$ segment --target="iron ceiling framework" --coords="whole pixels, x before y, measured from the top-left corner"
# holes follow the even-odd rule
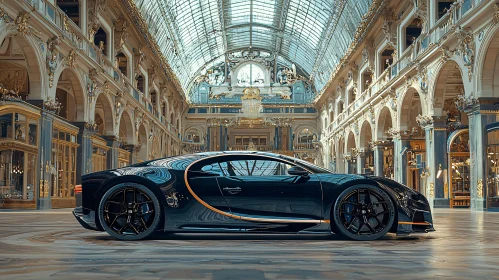
[[[363,16],[368,10],[373,0],[133,0],[148,25],[149,31],[156,40],[186,92],[189,85],[202,68],[234,51],[249,49],[261,49],[275,54],[293,63],[314,80],[316,90],[320,90],[327,82],[332,72],[352,41],[355,31]]]

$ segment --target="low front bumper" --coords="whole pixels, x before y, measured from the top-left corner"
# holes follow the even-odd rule
[[[87,209],[82,208],[84,207],[78,206],[80,207],[76,207],[73,211],[73,214],[79,223],[85,228],[91,230],[102,231],[97,224],[95,220],[95,211]]]
[[[412,218],[407,220],[401,219],[400,218],[398,222],[397,235],[406,235],[414,233],[426,233],[434,231],[433,222],[431,212],[427,211],[413,209],[412,211]]]

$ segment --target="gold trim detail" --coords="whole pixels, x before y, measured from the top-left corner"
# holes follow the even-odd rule
[[[216,155],[214,156],[204,157],[193,162],[187,167],[184,173],[184,181],[186,186],[188,190],[194,198],[201,204],[207,208],[217,213],[231,218],[248,221],[259,222],[287,223],[318,223],[316,224],[325,223],[330,223],[330,220],[296,220],[274,219],[268,219],[256,218],[244,217],[225,212],[213,207],[207,203],[197,196],[190,186],[187,177],[187,173],[194,164],[203,160],[224,156],[225,155]],[[257,155],[260,157],[269,158],[273,158],[273,157],[262,155]],[[282,159],[279,160],[292,164],[294,163]],[[250,153],[248,156],[252,156]]]
[[[427,222],[398,222],[398,224],[407,225],[432,225],[431,223]]]

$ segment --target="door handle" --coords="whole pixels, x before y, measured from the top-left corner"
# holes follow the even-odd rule
[[[232,194],[237,193],[241,191],[241,188],[240,187],[228,188],[230,187],[227,187],[223,188],[223,190]]]

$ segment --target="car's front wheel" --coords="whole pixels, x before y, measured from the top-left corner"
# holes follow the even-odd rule
[[[374,240],[381,238],[389,231],[393,224],[395,219],[395,208],[388,194],[380,188],[372,185],[355,185],[348,188],[341,193],[337,199],[333,209],[333,229],[336,233],[351,239],[363,241]]]
[[[121,240],[137,240],[145,238],[151,235],[157,228],[160,221],[161,213],[160,203],[157,198],[151,190],[143,185],[134,183],[121,183],[110,188],[102,197],[99,206],[98,212],[102,227],[110,235]]]

